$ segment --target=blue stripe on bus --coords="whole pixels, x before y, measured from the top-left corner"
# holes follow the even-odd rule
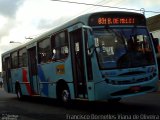
[[[41,82],[47,82],[46,78],[45,77],[44,73],[40,65],[38,65],[38,76]],[[48,96],[48,84],[44,83],[46,84],[41,84],[42,86],[41,92],[45,95]]]

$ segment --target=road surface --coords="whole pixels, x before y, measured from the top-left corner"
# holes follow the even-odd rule
[[[151,118],[156,120],[160,119],[160,93],[152,93],[144,95],[124,99],[119,103],[113,104],[106,102],[94,102],[78,101],[74,101],[70,107],[65,107],[57,104],[57,101],[52,99],[38,98],[34,98],[26,97],[25,100],[21,101],[17,100],[16,95],[7,93],[2,89],[0,89],[0,116],[2,120],[56,120],[73,119],[103,119],[110,120],[114,119],[116,120],[133,119],[137,120],[141,119],[146,120],[152,119]]]

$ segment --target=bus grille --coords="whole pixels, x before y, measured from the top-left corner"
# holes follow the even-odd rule
[[[143,82],[151,80],[156,76],[156,72],[155,74],[151,75],[148,77],[146,77],[138,79],[124,80],[118,81],[120,80],[112,80],[106,79],[105,81],[110,84],[117,85],[122,85],[131,84]]]

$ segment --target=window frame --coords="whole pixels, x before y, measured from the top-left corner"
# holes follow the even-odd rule
[[[52,58],[53,61],[64,61],[68,58],[69,54],[69,46],[68,31],[66,30],[64,30],[57,33],[52,35],[51,38],[51,45],[52,51],[60,50],[58,51],[61,51],[57,54],[59,55],[54,55],[54,53],[51,54],[53,55],[51,56],[55,56],[55,58],[53,57]],[[56,38],[59,34],[60,37],[60,33],[61,34],[64,33],[64,42],[62,41],[61,40],[57,46],[56,45]],[[57,57],[56,56],[59,56],[59,58]],[[66,53],[65,51],[66,49]],[[67,48],[64,48],[65,47]]]
[[[49,62],[51,62],[51,59],[52,59],[51,38],[49,36],[42,39],[40,41],[37,42],[37,49],[38,49],[37,51],[38,51],[38,64],[44,64]],[[43,60],[42,58],[40,52],[42,52],[43,50],[40,50],[40,44],[45,44],[43,42],[45,42],[47,39],[49,43],[48,45],[49,45],[49,48],[47,53],[46,56],[48,56],[49,53],[49,57],[48,57]],[[45,46],[45,48],[42,49],[46,49],[48,46],[47,47]],[[44,50],[45,52],[46,50]],[[47,44],[46,45],[47,45]]]
[[[27,48],[25,47],[18,50],[18,66],[19,68],[23,67],[27,67],[28,65],[28,61],[27,57],[28,59],[27,54]],[[22,58],[20,60],[20,53],[22,50]],[[26,54],[25,58],[24,57],[23,59],[23,55],[25,52]],[[21,67],[20,62],[22,62],[22,66]],[[25,59],[25,63],[24,60],[24,58]]]
[[[13,51],[11,54],[11,69],[15,69],[18,68],[18,62],[19,64],[18,57],[18,51]],[[15,55],[13,54],[17,54],[17,56]],[[15,59],[16,58],[18,59]]]

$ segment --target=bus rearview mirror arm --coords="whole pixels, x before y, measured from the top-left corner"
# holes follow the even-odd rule
[[[97,48],[93,45],[89,48],[88,49],[88,54],[91,58],[92,57],[94,52],[96,49]]]

